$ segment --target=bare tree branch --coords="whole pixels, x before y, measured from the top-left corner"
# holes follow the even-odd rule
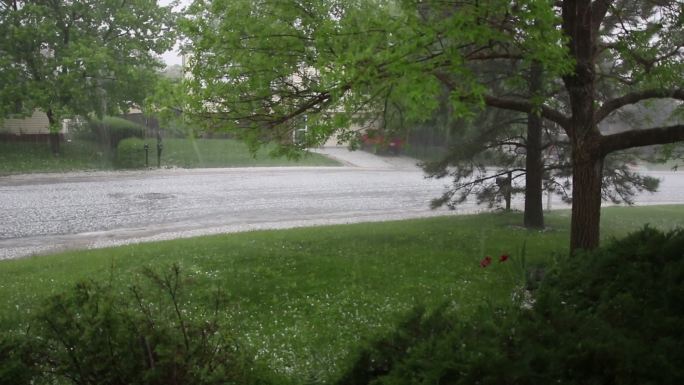
[[[660,127],[641,130],[632,130],[614,134],[602,136],[600,146],[601,151],[604,156],[612,152],[635,147],[647,146],[651,145],[672,143],[680,141],[684,141],[684,124],[674,125],[675,126]]]
[[[487,106],[516,111],[527,113],[533,113],[539,111],[544,118],[552,121],[563,127],[566,131],[570,129],[570,120],[562,113],[548,106],[537,106],[528,100],[522,99],[501,97],[497,97],[489,95],[484,95],[484,101]],[[445,85],[451,90],[456,89],[457,85],[453,81],[448,74],[438,71],[434,71],[434,75]]]
[[[570,120],[565,115],[558,111],[547,106],[537,106],[528,100],[510,98],[496,97],[489,95],[485,95],[484,100],[485,104],[491,107],[506,109],[527,113],[534,113],[540,108],[541,116],[556,123],[567,130],[570,128]]]
[[[283,116],[273,120],[268,124],[272,127],[282,124],[298,116],[303,114],[307,111],[322,103],[329,101],[331,97],[331,92],[324,92],[304,103],[297,109]],[[352,87],[348,86],[341,87],[342,92],[348,91]]]
[[[613,99],[604,103],[596,112],[594,118],[594,123],[597,124],[607,117],[612,112],[624,106],[636,103],[643,100],[654,98],[670,98],[684,100],[684,89],[678,89],[672,90],[664,89],[651,89],[632,93]]]

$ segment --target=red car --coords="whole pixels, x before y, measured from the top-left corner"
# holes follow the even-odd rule
[[[387,137],[376,131],[371,131],[361,135],[361,145],[364,150],[377,154],[386,153],[390,153],[397,156],[401,151],[404,143],[403,139],[396,137]]]

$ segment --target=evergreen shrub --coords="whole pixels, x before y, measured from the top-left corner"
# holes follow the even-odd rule
[[[562,259],[547,273],[533,296],[533,305],[514,302],[505,308],[493,309],[484,307],[473,318],[460,319],[457,311],[445,307],[433,313],[415,312],[391,334],[370,344],[360,352],[355,362],[337,383],[342,384],[580,384],[684,384],[684,240],[684,230],[663,233],[648,227],[621,240],[615,240],[599,250]]]

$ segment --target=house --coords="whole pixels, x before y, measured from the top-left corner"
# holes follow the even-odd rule
[[[48,116],[43,112],[35,109],[31,116],[20,118],[11,118],[0,120],[0,141],[23,141],[40,142],[47,141],[50,133],[49,128]],[[70,120],[63,120],[61,129],[59,133],[61,137],[67,134]]]

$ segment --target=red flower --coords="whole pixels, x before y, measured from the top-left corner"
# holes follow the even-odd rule
[[[485,258],[480,261],[480,267],[484,268],[488,266],[492,263],[492,259],[490,256],[486,256]]]
[[[509,259],[509,255],[507,254],[502,254],[499,259],[499,262],[504,262],[508,260]]]

